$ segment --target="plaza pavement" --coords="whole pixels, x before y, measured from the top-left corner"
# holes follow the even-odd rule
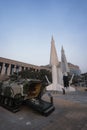
[[[30,108],[26,106],[22,106],[21,111],[17,112],[18,113],[13,113],[1,107],[0,108],[0,130],[87,130],[87,92],[80,92],[76,91],[78,92],[68,93],[64,95],[61,93],[53,94],[54,100],[55,111],[52,113],[47,117],[45,117],[36,112]],[[49,99],[46,94],[42,97],[46,100],[50,100]]]

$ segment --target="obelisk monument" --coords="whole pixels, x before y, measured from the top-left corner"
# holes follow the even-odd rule
[[[52,69],[52,85],[51,83],[48,87],[47,85],[47,90],[61,91],[62,91],[63,85],[62,87],[60,83],[59,85],[59,76],[58,69],[61,69],[57,67],[59,67],[59,63],[57,53],[55,46],[55,42],[53,38],[53,35],[51,41],[51,45],[50,58],[50,65]]]
[[[55,42],[53,38],[53,37],[52,35],[51,44],[50,59],[50,64],[52,71],[52,83],[46,87],[48,89],[46,90],[55,91],[63,91],[64,87],[63,82],[63,75],[66,71],[66,73],[69,72],[68,64],[66,58],[63,47],[62,46],[61,55],[61,66],[59,66],[59,63],[57,53],[55,46]],[[75,91],[76,90],[72,87],[68,87],[70,88],[67,90],[71,91]]]

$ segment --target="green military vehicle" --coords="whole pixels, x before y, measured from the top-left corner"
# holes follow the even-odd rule
[[[54,97],[50,96],[50,100],[49,102],[47,101],[42,100],[43,91],[42,86],[42,82],[40,80],[34,79],[22,79],[18,81],[17,80],[13,81],[7,80],[9,81],[0,82],[0,105],[13,112],[16,112],[20,110],[20,108],[22,105],[23,104],[27,105],[31,107],[36,111],[40,112],[41,114],[46,116],[50,114],[51,112],[55,110],[55,108],[53,104],[53,98]]]

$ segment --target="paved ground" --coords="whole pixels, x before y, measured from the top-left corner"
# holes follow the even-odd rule
[[[55,110],[52,114],[47,117],[42,116],[39,114],[35,112],[31,109],[25,106],[22,106],[21,111],[20,111],[16,113],[12,113],[5,109],[1,107],[0,108],[0,130],[87,130],[87,92],[77,92],[73,93],[69,93],[65,95],[61,94],[55,94],[53,95],[54,99],[54,104],[56,109]],[[43,97],[47,100],[49,99],[45,96]]]
[[[66,100],[68,100],[72,102],[72,101],[75,102],[83,104],[87,104],[87,91],[82,92],[78,91],[75,92],[67,93],[63,96],[62,94],[55,94],[54,97],[60,98]]]

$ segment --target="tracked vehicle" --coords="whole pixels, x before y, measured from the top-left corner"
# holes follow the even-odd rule
[[[13,112],[15,112],[19,111],[22,105],[23,104],[28,105],[28,106],[33,108],[36,112],[37,111],[43,115],[47,116],[48,115],[53,111],[55,110],[55,108],[53,104],[53,99],[51,95],[50,98],[50,102],[42,100],[42,90],[43,92],[42,88],[42,84],[40,80],[26,79],[28,80],[23,79],[19,81],[6,81],[2,83],[1,81],[0,86],[0,105]]]

